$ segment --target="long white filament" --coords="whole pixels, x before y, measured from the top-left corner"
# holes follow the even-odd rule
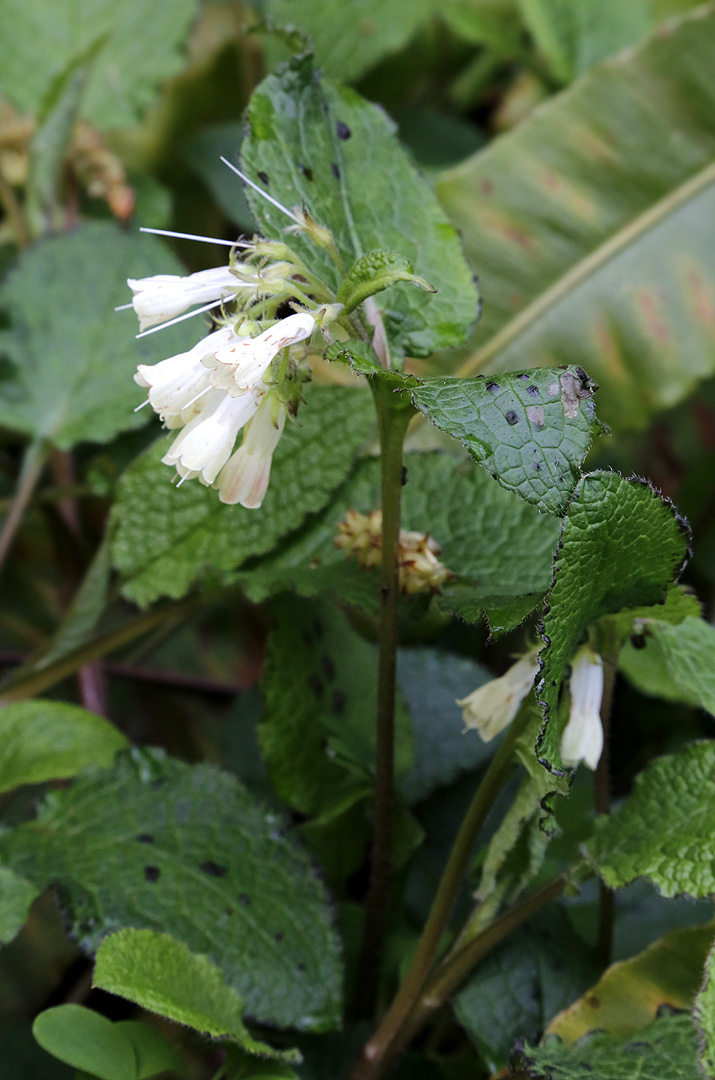
[[[140,227],[140,231],[153,234],[174,238],[185,239],[231,247],[237,247],[248,248],[252,246],[250,242],[242,241],[229,241],[224,239],[208,237],[199,235],[147,227]]]
[[[278,201],[262,189],[240,170],[223,156],[221,156],[220,160],[258,193],[297,224],[301,224],[298,218]]]

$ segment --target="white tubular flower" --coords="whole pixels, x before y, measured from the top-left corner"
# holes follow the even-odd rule
[[[230,328],[225,328],[208,335],[187,352],[179,354],[153,365],[139,365],[134,378],[139,385],[148,389],[148,401],[155,412],[159,414],[168,428],[175,428],[187,423],[202,410],[203,397],[211,388],[209,373],[202,361],[205,357],[211,357],[216,349],[243,340]]]
[[[134,293],[132,304],[140,322],[140,331],[171,319],[187,310],[191,306],[230,297],[246,285],[239,281],[228,266],[209,269],[186,276],[170,275],[156,275],[141,279],[128,279],[127,283]]]
[[[274,358],[281,349],[305,339],[311,335],[315,326],[315,318],[306,312],[287,317],[254,338],[218,348],[213,358],[204,359],[204,364],[211,369],[210,379],[211,385],[234,396],[243,395],[260,381]]]
[[[201,400],[201,410],[182,430],[162,459],[163,463],[176,466],[183,480],[198,476],[205,485],[212,485],[231,454],[239,431],[256,413],[263,394],[257,391],[235,398],[216,390],[210,390]]]
[[[504,675],[485,684],[464,699],[457,700],[456,704],[463,710],[463,720],[467,728],[476,728],[483,741],[487,742],[491,740],[509,725],[515,717],[521,703],[532,688],[539,666],[537,661],[538,649],[534,648],[510,667]]]
[[[274,417],[274,400],[269,394],[264,399],[258,410],[246,429],[241,447],[234,454],[222,470],[214,486],[218,487],[220,500],[224,503],[233,504],[239,503],[247,508],[256,509],[260,507],[265,496],[269,481],[273,453],[280,439],[286,420],[287,410],[283,404],[279,404]]]
[[[581,761],[594,771],[597,767],[603,750],[604,737],[600,713],[603,690],[603,665],[601,657],[585,646],[573,658],[570,685],[570,713],[568,723],[563,733],[561,743],[561,755],[565,766],[574,767]]]

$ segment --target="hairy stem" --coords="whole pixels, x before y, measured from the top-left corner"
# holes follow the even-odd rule
[[[357,1007],[364,1016],[372,1013],[377,988],[391,882],[394,802],[394,745],[397,625],[399,589],[399,541],[401,504],[403,445],[405,433],[413,410],[411,405],[378,380],[372,382],[378,418],[381,452],[382,560],[380,587],[379,651],[375,775],[375,798],[370,879],[367,899],[365,928],[358,980]]]
[[[31,443],[27,447],[20,472],[16,491],[11,506],[0,533],[0,570],[1,570],[16,534],[43,470],[46,459],[46,453],[43,447],[38,443]]]
[[[429,976],[458,895],[460,886],[479,832],[494,801],[515,767],[513,749],[527,719],[526,711],[512,724],[483,777],[463,822],[451,853],[411,965],[400,989],[377,1031],[363,1049],[362,1054],[351,1076],[351,1080],[372,1080],[381,1075],[385,1067],[384,1062],[393,1060],[393,1046],[402,1045],[401,1030],[419,1000]]]

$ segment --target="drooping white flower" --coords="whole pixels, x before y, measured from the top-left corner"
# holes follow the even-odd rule
[[[139,319],[141,331],[174,318],[194,305],[228,298],[247,286],[234,275],[228,266],[221,266],[185,276],[173,275],[156,275],[141,279],[128,279],[127,283],[134,293],[132,305]]]
[[[210,379],[211,385],[234,396],[244,394],[260,381],[274,358],[281,349],[305,339],[311,335],[315,326],[315,319],[307,311],[289,316],[269,328],[255,338],[240,340],[217,349],[213,357],[204,358],[203,362],[211,371]]]
[[[240,504],[247,508],[256,509],[260,507],[265,496],[269,481],[273,453],[281,437],[287,414],[286,407],[273,401],[272,395],[266,395],[255,415],[246,428],[242,444],[221,471],[215,484],[219,491],[219,499],[226,504]]]
[[[164,421],[166,427],[175,428],[187,423],[202,410],[202,398],[211,387],[209,370],[201,361],[212,356],[218,348],[243,340],[229,326],[208,335],[187,352],[178,354],[153,365],[139,365],[134,379],[140,386],[148,388],[148,400],[152,408]]]
[[[603,749],[604,739],[600,711],[603,692],[603,665],[601,657],[585,645],[573,658],[570,685],[570,710],[569,719],[561,740],[561,754],[564,764],[573,768],[581,761],[592,770],[597,768]]]
[[[200,412],[184,427],[162,459],[163,463],[176,466],[183,480],[196,476],[205,484],[211,486],[231,455],[239,431],[255,415],[265,391],[256,389],[239,397],[232,397],[219,390],[211,389],[200,401]]]
[[[457,700],[456,704],[463,710],[463,720],[467,728],[476,728],[483,741],[488,742],[506,728],[514,719],[521,703],[532,688],[539,668],[537,658],[539,649],[535,648],[523,656],[500,677],[489,682],[478,688],[466,698]]]

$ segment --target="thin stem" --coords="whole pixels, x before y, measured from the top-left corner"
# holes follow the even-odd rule
[[[25,214],[12,186],[9,182],[0,167],[0,203],[4,209],[11,230],[14,236],[15,241],[20,249],[27,247],[30,243],[32,238]]]
[[[597,816],[610,813],[611,807],[610,784],[610,737],[611,717],[619,644],[614,631],[610,634],[604,629],[600,646],[603,663],[603,692],[600,713],[604,739],[603,751],[594,776],[594,809]],[[615,903],[614,892],[604,882],[600,881],[599,894],[598,953],[604,967],[611,964],[615,915]]]
[[[380,603],[378,685],[375,772],[375,799],[371,856],[371,871],[366,908],[366,920],[358,981],[357,1004],[364,1016],[372,1012],[377,988],[391,882],[394,802],[394,743],[397,629],[399,586],[398,565],[402,478],[403,444],[406,431],[413,409],[397,397],[377,379],[371,383],[374,392],[379,428],[381,452],[382,559],[380,586]]]
[[[429,975],[451,915],[479,832],[495,799],[516,766],[513,754],[515,744],[529,716],[525,712],[511,726],[490,764],[477,790],[458,834],[412,962],[402,985],[376,1033],[366,1045],[350,1080],[366,1080],[381,1075],[383,1058],[390,1057],[392,1044],[399,1040],[401,1030],[419,999]]]
[[[7,517],[0,533],[0,570],[1,570],[22,519],[42,473],[46,459],[46,451],[39,443],[33,442],[27,447],[20,472],[16,491]]]

